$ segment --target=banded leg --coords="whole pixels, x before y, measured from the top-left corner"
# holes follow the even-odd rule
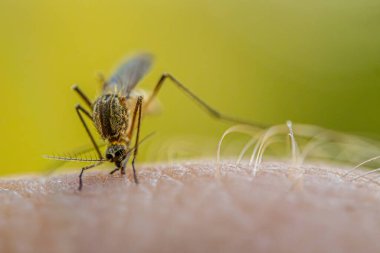
[[[82,168],[81,173],[79,175],[79,185],[78,190],[81,191],[83,187],[83,181],[82,179],[84,171],[95,167],[101,164],[103,162],[99,162],[94,164],[93,164]]]
[[[92,120],[92,118],[91,114],[80,105],[77,105],[75,108],[78,115],[87,133],[90,138],[93,145],[99,157],[99,159],[103,159],[103,157],[98,146],[87,125],[81,113],[81,112],[85,114],[86,116]]]
[[[219,112],[205,102],[196,95],[191,91],[183,84],[170,74],[168,73],[164,73],[159,80],[154,89],[152,94],[147,100],[144,105],[144,109],[147,108],[157,95],[160,90],[166,79],[170,79],[175,85],[191,98],[203,109],[213,117],[222,120],[235,123],[239,123],[246,124],[262,128],[267,127],[262,124],[251,122],[246,121],[226,115],[223,114]]]

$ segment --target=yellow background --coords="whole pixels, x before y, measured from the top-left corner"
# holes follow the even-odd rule
[[[268,124],[278,124],[290,119],[296,122],[310,123],[339,130],[376,135],[380,133],[379,105],[380,65],[380,2],[375,0],[283,1],[266,0],[262,1],[193,0],[179,1],[170,0],[102,1],[0,0],[0,26],[1,30],[0,51],[1,83],[0,116],[1,149],[0,174],[18,173],[42,170],[48,163],[41,158],[42,154],[61,153],[90,143],[73,109],[79,100],[69,87],[77,82],[92,99],[101,91],[95,77],[98,70],[108,74],[125,55],[137,51],[151,51],[156,57],[155,67],[140,85],[144,88],[151,89],[163,71],[172,73],[201,97],[220,110],[240,117]],[[201,149],[207,147],[213,156],[217,140],[228,125],[211,120],[170,83],[159,96],[163,107],[163,115],[143,120],[143,133],[156,132],[155,137],[146,145],[141,159],[158,160],[165,157],[154,153],[174,138],[184,136]],[[71,164],[72,168],[81,164]]]

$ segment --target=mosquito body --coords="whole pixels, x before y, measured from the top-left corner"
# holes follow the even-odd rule
[[[113,162],[117,167],[110,173],[112,174],[120,169],[121,174],[125,174],[125,168],[131,154],[130,143],[135,127],[135,123],[137,120],[137,128],[132,164],[133,169],[134,181],[138,183],[135,167],[135,160],[138,150],[138,146],[142,109],[143,96],[131,97],[131,91],[150,68],[152,60],[151,56],[147,54],[142,54],[133,58],[121,65],[108,81],[103,81],[103,88],[102,95],[95,100],[95,102],[91,102],[85,94],[81,91],[77,85],[73,85],[73,90],[77,92],[91,110],[91,113],[80,105],[76,105],[76,111],[90,138],[99,157],[97,163],[83,168],[79,177],[79,191],[83,187],[82,178],[83,172],[100,164],[105,161]],[[83,114],[93,121],[93,123],[98,133],[108,144],[105,154],[105,160],[83,117]],[[133,113],[131,117],[131,109],[133,109]]]
[[[106,159],[110,161],[115,162],[118,167],[121,167],[121,162],[125,159],[126,151],[129,145],[129,139],[127,135],[128,125],[129,127],[130,112],[127,103],[127,98],[112,94],[108,94],[100,97],[96,100],[93,106],[93,113],[92,117],[95,127],[102,138],[108,141],[111,145],[108,146],[106,153]]]
[[[88,109],[86,109],[78,104],[76,107],[76,111],[96,151],[98,158],[89,160],[97,163],[82,168],[79,178],[79,191],[83,186],[82,178],[84,171],[95,167],[106,161],[114,163],[117,167],[109,173],[111,174],[120,170],[120,174],[125,174],[125,167],[131,156],[133,154],[132,164],[134,180],[137,185],[138,181],[135,166],[135,160],[138,152],[140,128],[142,116],[157,95],[166,79],[170,79],[175,85],[189,96],[213,117],[223,120],[236,123],[242,123],[259,126],[259,124],[244,121],[224,115],[215,110],[193,93],[185,86],[170,74],[163,74],[156,85],[152,93],[146,100],[141,96],[133,95],[132,91],[137,84],[148,71],[152,63],[152,56],[148,54],[140,54],[131,58],[121,65],[117,71],[113,74],[109,80],[103,82],[102,94],[93,102],[87,97],[77,85],[73,85],[73,90],[82,98]],[[104,158],[85,120],[85,116],[91,120],[101,138],[107,142],[107,146]],[[79,159],[67,158],[63,157],[47,157],[53,159],[73,161],[82,161]],[[132,149],[130,144],[135,131],[135,143]]]

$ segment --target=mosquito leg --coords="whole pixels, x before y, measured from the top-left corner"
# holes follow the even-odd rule
[[[109,173],[111,175],[112,175],[119,170],[120,170],[120,168],[116,168]]]
[[[126,174],[125,171],[125,166],[122,166],[120,169],[120,173],[121,175],[125,175]]]
[[[134,180],[137,185],[138,183],[138,181],[135,166],[135,160],[138,153],[139,140],[140,130],[141,121],[142,109],[142,103],[143,97],[141,96],[139,96],[137,100],[135,108],[134,115],[136,115],[138,110],[137,126],[137,130],[136,134],[134,151],[133,155],[132,164]]]
[[[159,80],[154,89],[152,94],[151,95],[144,104],[144,109],[147,108],[157,95],[160,90],[166,79],[170,79],[176,86],[188,95],[192,99],[203,109],[213,117],[222,120],[235,123],[239,123],[252,125],[257,127],[264,128],[265,126],[261,124],[257,123],[251,122],[246,121],[223,114],[219,112],[205,102],[191,91],[183,84],[169,73],[164,73]]]
[[[89,136],[94,147],[99,157],[99,159],[103,159],[103,157],[98,146],[87,125],[81,113],[81,112],[83,113],[92,120],[91,114],[80,105],[77,105],[75,108],[80,119],[86,131]]]
[[[133,116],[132,114],[131,126],[129,131],[127,135],[127,137],[130,141],[131,139],[134,131],[134,127],[136,119],[138,108],[139,101],[137,99],[136,105],[134,109]]]
[[[72,88],[74,91],[78,93],[78,94],[89,107],[92,111],[92,103],[91,101],[83,92],[77,85],[74,85]]]
[[[81,191],[83,187],[83,182],[82,182],[83,180],[82,179],[84,171],[95,167],[101,164],[103,162],[98,162],[98,163],[87,166],[82,168],[81,173],[79,175],[79,185],[78,190]]]

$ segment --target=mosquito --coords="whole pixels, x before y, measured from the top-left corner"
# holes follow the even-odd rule
[[[230,122],[254,125],[258,127],[264,127],[256,123],[248,122],[222,114],[210,106],[191,91],[182,83],[169,73],[163,73],[154,88],[152,94],[145,99],[142,95],[136,95],[133,90],[139,82],[147,73],[150,69],[152,65],[153,59],[152,55],[147,53],[141,53],[130,58],[118,68],[114,74],[107,80],[103,78],[102,82],[103,84],[102,93],[95,101],[91,101],[79,87],[75,84],[72,88],[79,96],[87,107],[87,109],[78,103],[75,108],[77,114],[96,152],[98,159],[83,159],[86,161],[94,161],[95,163],[82,168],[79,177],[79,192],[83,187],[83,176],[84,172],[106,162],[114,163],[116,167],[110,174],[120,171],[121,175],[125,175],[125,168],[132,154],[132,166],[134,182],[138,184],[138,179],[135,166],[135,163],[139,148],[139,141],[142,116],[147,109],[155,99],[164,83],[168,79],[214,118]],[[107,146],[104,158],[85,120],[86,117],[92,122],[101,138],[107,143]],[[134,147],[130,147],[131,141],[135,133]]]

